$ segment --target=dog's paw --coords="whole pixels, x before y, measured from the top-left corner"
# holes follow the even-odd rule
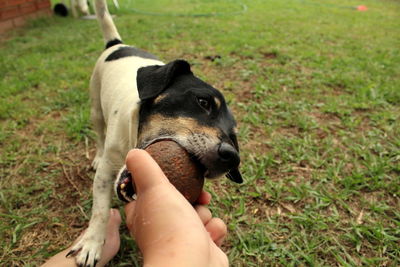
[[[83,236],[78,242],[78,243],[73,246],[66,256],[67,257],[74,255],[76,260],[77,265],[81,267],[95,267],[101,256],[102,249],[105,239],[101,237],[101,234],[90,235],[88,230]]]
[[[94,170],[98,170],[97,169],[101,160],[101,156],[97,155],[96,155],[94,159],[95,160],[93,160],[91,165]]]

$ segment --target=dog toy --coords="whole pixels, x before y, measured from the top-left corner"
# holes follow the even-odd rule
[[[149,145],[145,149],[159,165],[168,179],[185,198],[192,204],[194,204],[200,195],[204,184],[204,170],[193,160],[188,152],[178,144],[176,142],[168,140],[162,140]],[[129,171],[126,168],[120,175],[116,184],[116,192],[119,199],[126,202],[129,202],[135,199],[135,186],[133,182],[132,177]]]

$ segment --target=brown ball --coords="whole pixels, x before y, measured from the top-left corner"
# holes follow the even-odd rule
[[[176,142],[168,140],[164,140],[153,143],[145,148],[145,149],[159,165],[169,180],[186,199],[193,205],[201,194],[204,182],[204,170],[192,160],[190,154]]]

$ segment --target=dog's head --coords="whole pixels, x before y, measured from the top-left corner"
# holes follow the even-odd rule
[[[183,60],[177,60],[164,65],[149,66],[138,69],[137,82],[139,95],[141,102],[138,138],[138,147],[143,148],[157,140],[168,139],[175,141],[187,150],[205,169],[205,178],[214,178],[225,174],[231,180],[238,183],[242,183],[242,178],[238,169],[240,161],[238,144],[236,136],[236,123],[230,111],[222,94],[216,89],[193,75],[189,64]]]

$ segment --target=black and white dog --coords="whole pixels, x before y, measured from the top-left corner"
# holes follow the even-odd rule
[[[129,150],[136,147],[143,148],[156,141],[166,139],[175,141],[191,154],[205,170],[205,178],[214,178],[225,175],[234,182],[241,183],[242,178],[238,168],[240,162],[238,142],[236,136],[236,124],[222,94],[210,85],[193,75],[189,64],[183,60],[176,60],[166,64],[158,60],[154,55],[123,44],[106,6],[106,0],[95,0],[96,14],[102,29],[106,45],[106,49],[96,63],[90,82],[90,91],[92,103],[91,112],[92,123],[97,135],[97,152],[92,164],[96,172],[94,180],[92,213],[88,229],[67,255],[75,255],[78,266],[94,266],[100,258],[105,237],[114,177],[118,174],[118,170],[123,170],[125,158]]]

